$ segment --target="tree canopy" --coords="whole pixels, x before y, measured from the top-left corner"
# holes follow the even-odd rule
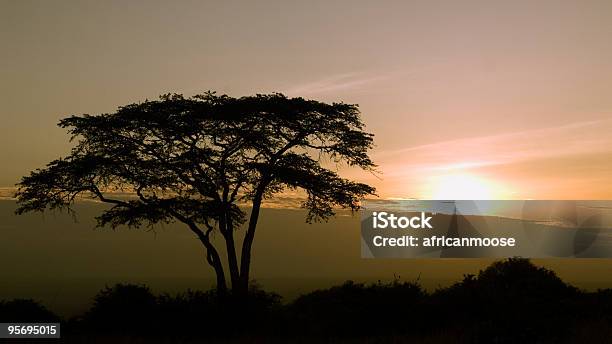
[[[69,210],[78,197],[90,197],[112,205],[97,217],[98,225],[116,227],[122,225],[137,227],[177,221],[184,223],[194,232],[206,248],[207,261],[216,269],[218,287],[225,288],[225,276],[218,252],[210,240],[210,233],[218,230],[225,239],[232,285],[247,288],[251,248],[262,201],[288,189],[303,189],[306,195],[303,206],[307,211],[307,221],[321,221],[333,216],[335,207],[358,209],[360,199],[375,192],[373,187],[345,179],[327,165],[342,163],[373,172],[375,165],[367,154],[373,145],[373,135],[365,131],[357,105],[338,103],[329,104],[301,98],[288,98],[281,94],[260,95],[236,98],[210,92],[188,98],[178,94],[163,95],[158,99],[120,107],[115,113],[95,115],[73,115],[60,121],[59,126],[68,130],[76,144],[68,156],[50,162],[45,168],[35,170],[18,184],[18,213],[50,209]],[[234,232],[247,222],[239,266],[234,241]],[[248,203],[252,209],[249,215],[238,205]],[[116,197],[118,191],[134,197]]]

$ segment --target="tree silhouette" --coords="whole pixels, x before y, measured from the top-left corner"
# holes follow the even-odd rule
[[[334,207],[358,209],[360,198],[375,192],[374,188],[342,178],[334,171],[324,166],[342,163],[372,171],[375,167],[367,152],[373,145],[373,135],[365,132],[357,106],[343,103],[328,104],[301,98],[288,98],[281,94],[260,95],[236,98],[208,92],[189,98],[176,94],[162,95],[160,99],[120,107],[114,114],[76,115],[61,120],[59,126],[67,129],[77,143],[68,157],[58,159],[22,178],[17,195],[19,206],[17,213],[52,209],[72,211],[71,206],[78,197],[93,198],[111,205],[96,218],[98,225],[141,227],[178,221],[186,225],[204,245],[207,262],[215,269],[218,292],[227,292],[226,273],[218,251],[211,239],[211,233],[219,231],[225,243],[232,292],[247,295],[252,248],[262,201],[288,189],[304,189],[307,196],[302,206],[308,210],[307,222],[324,220],[334,215]],[[245,229],[239,262],[234,234],[244,225]],[[240,208],[241,204],[251,205],[250,215]],[[134,197],[118,197],[119,190]]]

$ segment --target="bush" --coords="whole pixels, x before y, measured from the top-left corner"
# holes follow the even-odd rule
[[[85,343],[93,336],[110,336],[112,341],[123,336],[140,337],[146,342],[155,341],[152,336],[158,337],[158,341],[179,342],[183,339],[196,338],[211,341],[273,341],[284,342],[290,339],[317,341],[360,341],[383,342],[387,341],[501,343],[528,342],[601,342],[612,333],[612,291],[608,289],[590,293],[583,292],[565,283],[550,270],[533,265],[528,259],[513,258],[496,262],[475,275],[466,275],[462,281],[428,294],[418,284],[396,280],[388,283],[365,284],[348,281],[341,285],[308,293],[285,305],[281,304],[280,296],[252,285],[247,299],[231,295],[220,296],[214,291],[194,291],[156,296],[145,286],[121,284],[103,289],[96,295],[92,308],[84,317],[68,324],[62,335],[81,335]],[[34,319],[46,320],[56,317],[32,300],[15,300],[10,302],[0,302],[0,321],[30,321]]]
[[[387,284],[381,283],[367,285],[348,281],[341,285],[329,289],[315,291],[300,297],[289,306],[290,317],[294,330],[312,335],[327,335],[331,334],[355,336],[364,334],[375,335],[391,332],[396,333],[405,333],[411,331],[419,331],[426,320],[424,304],[427,296],[418,284],[395,281]]]
[[[237,299],[231,295],[221,297],[213,290],[204,292],[191,290],[173,295],[163,294],[156,296],[145,286],[129,284],[118,284],[102,290],[95,296],[93,306],[78,323],[77,327],[82,331],[116,335],[122,334],[180,336],[221,336],[236,335],[246,332],[258,331],[270,325],[275,310],[280,307],[280,297],[276,294],[266,292],[253,285],[246,301]]]
[[[512,258],[496,262],[479,272],[477,276],[466,275],[463,280],[449,287],[436,291],[432,296],[432,303],[441,316],[440,320],[450,326],[461,327],[473,334],[475,341],[513,342],[541,338],[564,338],[572,320],[572,314],[576,313],[573,300],[579,295],[579,291],[563,282],[555,273],[545,268],[536,266],[526,259]]]
[[[221,296],[213,290],[205,292],[188,290],[187,292],[174,295],[162,294],[158,299],[158,308],[160,319],[171,332],[193,335],[210,335],[219,336],[238,335],[242,333],[264,332],[271,328],[280,307],[280,295],[273,293],[265,292],[257,286],[251,286],[248,296],[245,301],[231,295]]]
[[[129,284],[117,284],[112,287],[107,287],[99,292],[94,298],[94,303],[89,312],[85,315],[84,319],[87,326],[94,328],[100,332],[113,333],[145,333],[155,327],[157,308],[157,303],[156,298],[151,292],[149,288],[145,286]]]
[[[20,322],[24,323],[33,322],[59,322],[59,317],[50,311],[38,302],[30,299],[16,299],[8,301],[0,300],[0,323],[15,322]]]

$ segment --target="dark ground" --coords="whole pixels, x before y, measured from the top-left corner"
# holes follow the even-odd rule
[[[612,290],[582,291],[564,282],[552,271],[535,265],[524,259],[511,259],[493,263],[475,275],[466,275],[463,280],[448,287],[427,293],[418,283],[397,281],[387,283],[360,284],[349,281],[335,287],[313,291],[285,304],[279,296],[254,286],[247,302],[230,297],[220,297],[213,291],[191,291],[175,294],[154,294],[144,285],[120,284],[101,290],[94,298],[93,306],[82,315],[68,319],[62,319],[37,302],[30,300],[13,300],[0,302],[0,322],[27,322],[62,321],[62,343],[177,343],[222,342],[281,343],[324,342],[405,343],[603,343],[612,341]]]

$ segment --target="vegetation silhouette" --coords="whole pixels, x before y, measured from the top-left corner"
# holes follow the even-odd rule
[[[289,313],[292,317],[292,323],[299,324],[305,332],[314,335],[354,336],[363,334],[372,335],[382,335],[386,333],[402,334],[420,332],[424,321],[429,321],[423,316],[427,309],[425,304],[426,294],[422,288],[416,283],[395,280],[389,283],[378,283],[369,285],[348,281],[339,286],[324,290],[315,291],[297,298],[288,308]]]
[[[232,296],[247,297],[250,280],[251,254],[262,201],[288,189],[302,189],[307,197],[302,206],[308,210],[307,222],[325,220],[334,214],[334,207],[358,209],[360,199],[375,192],[373,187],[342,178],[334,171],[325,167],[323,162],[343,163],[373,172],[375,165],[367,154],[373,145],[373,135],[366,132],[357,106],[343,103],[328,104],[301,98],[288,98],[281,94],[260,95],[236,98],[209,92],[189,98],[176,94],[166,94],[157,100],[122,106],[113,114],[71,116],[60,121],[59,126],[68,130],[77,143],[68,156],[54,161],[22,178],[17,195],[19,207],[16,213],[53,209],[70,211],[75,199],[82,197],[97,199],[111,206],[97,218],[98,225],[140,227],[177,221],[185,224],[204,245],[206,261],[215,269],[218,294],[228,295],[228,272]],[[227,270],[210,236],[218,231],[224,239],[227,265]],[[236,232],[244,225],[242,246],[238,255]],[[119,197],[113,191],[134,194],[132,198]],[[249,216],[240,207],[241,203],[251,207]]]
[[[56,315],[45,307],[40,303],[31,299],[13,299],[15,300],[6,301],[0,300],[0,323],[23,322],[55,322],[59,321],[60,317]]]
[[[459,327],[467,328],[476,341],[508,342],[535,341],[550,339],[560,340],[568,336],[567,330],[571,328],[573,312],[572,302],[580,295],[578,289],[565,283],[551,270],[533,265],[528,259],[512,258],[507,260],[495,262],[476,276],[466,275],[463,280],[449,287],[438,290],[432,295],[432,304],[440,310],[435,318]]]
[[[157,315],[157,300],[148,287],[139,285],[125,284],[118,284],[112,287],[107,287],[100,291],[94,298],[93,307],[84,315],[84,323],[91,328],[102,333],[128,333],[145,334],[156,319]]]
[[[105,288],[98,293],[90,310],[83,316],[64,321],[62,325],[62,337],[71,342],[107,342],[197,342],[202,339],[211,342],[322,342],[355,342],[502,343],[595,343],[608,342],[612,333],[612,291],[608,289],[594,292],[585,292],[565,283],[551,271],[534,265],[528,260],[515,258],[496,262],[476,275],[466,275],[462,281],[430,293],[424,290],[415,282],[404,282],[397,279],[387,283],[366,284],[349,281],[341,285],[308,293],[288,303],[281,303],[278,294],[266,292],[257,286],[251,286],[248,307],[231,298],[221,297],[216,290],[154,295],[146,286],[123,284]],[[236,316],[236,306],[248,313],[250,321],[246,323]],[[29,318],[20,317],[21,321],[44,319],[31,311]],[[12,302],[0,302],[0,314],[7,314],[4,305]],[[31,310],[31,303],[11,303]]]

